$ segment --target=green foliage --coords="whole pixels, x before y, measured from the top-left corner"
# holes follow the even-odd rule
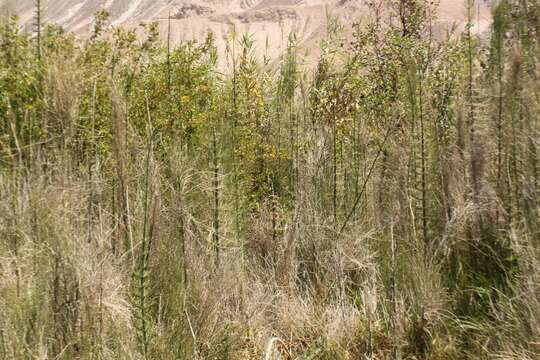
[[[19,31],[17,17],[6,18],[0,28],[0,211],[10,215],[0,218],[0,269],[7,279],[0,281],[0,307],[9,309],[0,321],[0,355],[9,358],[40,357],[43,352],[59,358],[195,358],[216,359],[257,358],[279,354],[297,359],[408,358],[443,359],[537,353],[538,271],[540,167],[538,144],[540,104],[537,98],[539,7],[536,1],[503,0],[494,8],[491,38],[477,38],[470,29],[474,22],[472,2],[464,36],[454,32],[445,36],[434,33],[435,3],[417,0],[385,1],[386,11],[374,11],[375,21],[349,29],[330,14],[316,69],[302,65],[301,40],[294,32],[287,38],[285,51],[274,66],[266,57],[261,65],[252,36],[233,33],[229,45],[229,68],[221,70],[212,34],[203,42],[184,42],[173,48],[162,45],[156,23],[129,29],[111,27],[106,10],[97,13],[89,38],[80,39],[53,24],[39,24],[39,40]]]

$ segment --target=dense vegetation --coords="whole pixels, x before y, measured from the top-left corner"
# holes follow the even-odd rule
[[[535,0],[501,0],[494,10],[491,34],[474,33],[474,1],[468,0],[468,26],[449,34],[433,30],[435,4],[418,0],[387,0],[376,6],[349,38],[338,21],[330,17],[317,68],[304,67],[298,40],[291,33],[281,59],[257,58],[249,35],[231,33],[227,54],[217,54],[210,35],[205,43],[188,43],[172,48],[152,24],[133,30],[109,27],[106,12],[97,13],[93,31],[83,40],[39,19],[32,35],[20,33],[16,17],[1,20],[0,46],[0,359],[261,359],[538,359],[540,352],[540,164],[539,160],[540,122],[540,3]],[[225,70],[216,65],[218,56],[227,57]]]

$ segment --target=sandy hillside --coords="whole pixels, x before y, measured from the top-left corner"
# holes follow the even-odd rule
[[[280,53],[286,42],[287,35],[292,31],[296,32],[305,52],[312,55],[317,52],[319,41],[325,33],[327,12],[339,17],[348,29],[353,23],[365,19],[368,0],[42,0],[45,4],[45,16],[47,20],[60,24],[70,30],[83,32],[91,25],[94,13],[102,6],[111,13],[111,20],[114,25],[133,26],[142,21],[158,21],[163,34],[167,33],[167,16],[171,13],[171,40],[176,43],[188,39],[203,39],[210,30],[214,33],[219,51],[225,51],[227,37],[233,26],[239,34],[249,33],[255,41],[258,55],[267,54],[272,57]],[[465,0],[441,0],[436,27],[440,29],[449,28],[452,24],[463,25],[465,17]],[[0,0],[0,9],[18,12],[22,23],[32,24],[34,0]],[[487,0],[477,0],[476,31],[481,32],[488,28],[490,19],[490,9]],[[313,55],[305,58],[312,59]]]

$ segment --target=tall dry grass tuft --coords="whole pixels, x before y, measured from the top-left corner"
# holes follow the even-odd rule
[[[131,329],[131,312],[128,301],[128,273],[119,270],[116,259],[110,256],[109,245],[111,222],[106,219],[94,228],[95,241],[88,244],[85,225],[86,209],[81,200],[87,196],[86,182],[45,183],[43,176],[16,182],[2,181],[2,206],[5,210],[3,219],[17,219],[17,228],[2,225],[2,230],[9,240],[2,243],[2,252],[6,257],[2,264],[3,275],[1,284],[4,313],[2,327],[6,341],[6,358],[18,359],[30,356],[32,349],[41,349],[45,358],[55,356],[74,356],[99,350],[103,355],[121,347],[126,351],[123,359],[133,353]],[[15,307],[7,306],[6,302],[19,304]]]

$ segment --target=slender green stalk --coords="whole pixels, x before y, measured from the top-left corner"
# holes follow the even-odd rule
[[[502,194],[501,182],[502,180],[502,164],[503,142],[503,87],[502,78],[503,74],[502,53],[502,44],[499,44],[500,47],[498,51],[497,57],[498,67],[497,80],[498,84],[497,123],[497,168],[496,173],[497,181],[496,185],[499,196],[503,195]],[[497,207],[497,212],[496,217],[498,221],[499,211]]]
[[[392,220],[390,227],[391,249],[391,292],[392,314],[392,325],[393,347],[393,355],[394,359],[398,359],[397,330],[397,316],[396,279],[396,244],[394,234],[394,225]]]
[[[496,187],[497,195],[502,199],[504,205],[507,197],[503,195],[502,183],[503,181],[503,140],[504,126],[503,122],[504,90],[503,78],[504,72],[504,43],[505,33],[507,30],[506,25],[507,7],[506,0],[496,6],[493,17],[493,43],[492,50],[495,54],[497,83],[497,102],[496,125],[497,148],[496,161]],[[496,213],[496,221],[499,222],[500,212],[497,206]]]
[[[219,233],[220,229],[219,216],[219,170],[218,153],[216,137],[216,132],[215,127],[212,131],[212,145],[213,153],[212,157],[213,161],[213,180],[212,184],[213,190],[213,230],[212,234],[215,254],[215,264],[216,270],[219,266],[220,260],[220,244]]]
[[[171,94],[171,63],[170,55],[171,46],[170,48],[171,42],[170,38],[171,28],[171,19],[170,10],[168,13],[167,35],[167,87],[169,97]]]
[[[336,123],[337,121],[335,113],[332,116],[332,183],[333,187],[332,192],[332,204],[334,233],[337,228],[337,144]]]
[[[475,107],[473,89],[473,70],[474,72],[473,64],[474,52],[472,34],[471,30],[473,25],[472,23],[475,0],[467,0],[467,31],[466,35],[467,41],[467,60],[468,64],[467,73],[468,78],[467,83],[468,121],[470,158],[472,183],[472,196],[475,203],[478,203],[479,187],[478,160],[478,156],[476,148],[475,129],[476,131],[475,114]]]
[[[153,132],[148,97],[145,95],[148,124],[147,148],[145,165],[144,186],[143,209],[143,225],[141,237],[141,248],[139,256],[139,262],[137,272],[137,293],[137,305],[139,325],[139,335],[144,359],[148,358],[150,341],[149,336],[148,318],[149,298],[149,261],[150,247],[152,236],[152,227],[150,224],[150,204],[151,200],[150,171],[151,160],[153,144]]]
[[[411,117],[410,124],[410,144],[409,167],[408,181],[412,182],[412,184],[407,191],[412,192],[413,205],[412,216],[413,235],[416,236],[417,220],[420,216],[418,214],[419,207],[417,202],[419,189],[418,188],[418,167],[417,148],[418,144],[417,133],[417,109],[418,107],[417,102],[418,72],[416,63],[411,62],[407,69],[407,92],[409,103]],[[420,124],[421,128],[423,128],[423,124]],[[420,169],[420,175],[423,173]]]
[[[240,208],[239,195],[238,180],[237,157],[236,153],[237,151],[237,124],[238,120],[237,91],[237,69],[236,46],[236,29],[233,27],[232,42],[232,62],[233,66],[232,83],[232,100],[233,104],[232,119],[232,163],[233,168],[234,206],[234,221],[236,238],[240,239],[240,213],[239,215]],[[242,255],[243,253],[243,245],[242,247]]]
[[[423,71],[422,69],[419,81],[419,119],[420,123],[421,157],[421,195],[422,217],[422,226],[423,238],[426,249],[429,249],[430,243],[428,236],[427,213],[427,195],[426,164],[425,134],[424,124],[423,105],[423,98],[424,94],[423,89]]]
[[[93,214],[94,198],[93,173],[92,165],[93,161],[91,159],[97,157],[97,141],[95,133],[96,124],[96,103],[97,81],[94,81],[93,91],[92,96],[92,108],[91,143],[91,152],[89,156],[88,165],[88,185],[90,193],[88,204],[88,213],[87,218],[88,224],[88,243],[92,242],[93,236]]]
[[[36,47],[36,52],[38,63],[41,63],[42,57],[41,45],[42,39],[42,0],[35,0],[35,11],[36,21],[35,25],[36,39],[37,42]]]

